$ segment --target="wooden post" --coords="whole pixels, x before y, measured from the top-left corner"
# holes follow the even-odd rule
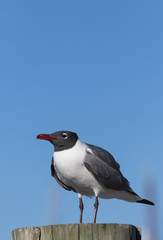
[[[141,234],[138,229],[134,226],[133,225],[121,224],[95,224],[89,223],[87,224],[68,224],[52,225],[40,227],[29,227],[21,228],[13,230],[11,234],[12,238],[12,240],[141,240]]]

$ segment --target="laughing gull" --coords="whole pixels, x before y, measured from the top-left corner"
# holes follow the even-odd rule
[[[55,149],[53,154],[51,166],[51,174],[56,180],[60,186],[67,190],[76,192],[79,198],[80,218],[80,223],[82,223],[82,217],[84,205],[83,206],[82,196],[85,195],[89,197],[95,196],[95,202],[94,206],[95,208],[93,222],[94,224],[96,221],[96,219],[99,202],[98,203],[98,198],[109,199],[115,198],[123,200],[130,202],[135,202],[153,205],[155,204],[149,200],[143,199],[132,190],[128,181],[122,174],[120,170],[120,166],[115,160],[113,156],[108,152],[100,147],[85,143],[81,141],[78,137],[76,133],[69,131],[59,131],[51,134],[39,134],[36,138],[50,141],[54,146]]]

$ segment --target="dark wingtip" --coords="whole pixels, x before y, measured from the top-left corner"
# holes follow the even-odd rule
[[[156,205],[154,203],[146,199],[144,199],[136,201],[139,203],[151,205]]]

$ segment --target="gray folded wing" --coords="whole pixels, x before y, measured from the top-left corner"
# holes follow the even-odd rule
[[[120,169],[120,165],[117,163],[112,155],[112,154],[105,150],[97,146],[89,144],[87,144],[88,148],[91,149],[92,153],[97,156],[102,160],[108,164],[110,166],[116,169]]]
[[[88,146],[87,154],[85,158],[84,163],[85,166],[99,182],[107,188],[115,190],[129,190],[131,189],[129,185],[129,183],[127,179],[123,177],[122,173],[121,173],[119,164],[118,164],[110,153],[105,150],[95,146],[87,144]]]

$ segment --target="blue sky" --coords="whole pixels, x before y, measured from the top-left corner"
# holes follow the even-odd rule
[[[163,234],[161,227],[163,223],[162,213],[163,212],[162,171],[163,107],[163,17],[162,13],[163,5],[162,1],[67,1],[14,1],[9,0],[0,2],[0,76],[1,84],[0,91],[1,113],[1,149],[0,153],[1,165],[0,184],[1,194],[0,203],[0,212],[1,238],[5,240],[10,239],[10,233],[14,228],[63,223],[75,223],[79,220],[78,197],[73,193],[61,189],[50,175],[50,166],[53,148],[48,142],[35,140],[36,135],[40,133],[51,133],[58,130],[71,130],[77,132],[81,140],[103,147],[112,153],[121,166],[122,172],[129,180],[133,189],[140,195],[156,202],[155,210],[138,204],[134,204],[116,200],[100,200],[97,222],[109,222],[127,223],[145,227],[147,212],[156,215],[160,234]],[[84,222],[92,222],[94,199],[88,199],[84,196]],[[149,191],[144,191],[146,182],[154,186],[155,196]]]

